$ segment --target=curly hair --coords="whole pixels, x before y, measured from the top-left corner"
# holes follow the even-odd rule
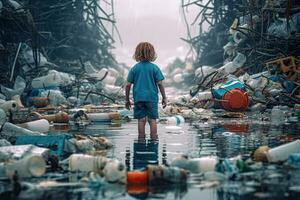
[[[147,42],[142,42],[138,44],[135,50],[135,53],[133,57],[137,62],[144,61],[155,61],[157,57],[155,50],[152,44],[151,44]]]

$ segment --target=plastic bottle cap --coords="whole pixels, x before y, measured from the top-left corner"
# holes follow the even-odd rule
[[[248,108],[249,99],[247,93],[246,93],[240,89],[236,88],[229,91],[224,94],[221,104],[222,105],[224,109],[232,111],[242,111]]]
[[[146,171],[141,171],[143,172],[138,171],[134,171],[132,172],[127,172],[127,184],[130,185],[130,184],[134,185],[137,184],[135,185],[140,185],[144,184],[144,185],[148,184],[148,172]]]

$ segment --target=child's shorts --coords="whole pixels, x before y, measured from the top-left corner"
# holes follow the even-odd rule
[[[141,101],[139,102],[135,102],[134,105],[134,118],[136,119],[140,119],[146,117],[146,116],[151,119],[158,119],[158,103],[156,102],[149,102]]]

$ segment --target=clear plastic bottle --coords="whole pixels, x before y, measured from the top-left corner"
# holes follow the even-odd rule
[[[271,114],[270,119],[271,117],[271,123],[276,126],[282,125],[285,121],[285,112],[284,114],[283,110],[281,110],[279,106],[274,106],[272,110],[271,109]]]

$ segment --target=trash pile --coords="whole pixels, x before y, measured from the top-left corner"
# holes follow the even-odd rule
[[[49,104],[57,106],[63,104],[68,104],[72,106],[88,103],[98,104],[107,101],[115,101],[122,94],[121,89],[127,71],[118,65],[111,53],[115,37],[109,32],[111,28],[116,29],[112,2],[106,1],[74,1],[70,0],[58,1],[19,1],[9,0],[1,2],[0,20],[2,33],[0,40],[0,67],[2,71],[0,79],[1,87],[1,99],[8,101],[18,101],[18,95],[26,107],[32,106],[43,107]]]
[[[184,12],[188,15],[188,8],[193,6],[199,8],[199,12],[192,24],[200,24],[199,36],[192,37],[189,30],[186,42],[190,43],[196,53],[196,57],[192,66],[176,61],[173,66],[182,65],[173,70],[173,82],[185,84],[189,82],[192,87],[189,94],[185,94],[170,100],[171,106],[166,113],[180,114],[186,117],[197,116],[197,113],[207,113],[203,109],[220,108],[230,112],[261,111],[274,108],[283,110],[287,108],[292,113],[290,121],[298,121],[295,112],[300,102],[300,57],[299,50],[300,22],[299,1],[260,1],[256,2],[250,1],[219,1],[209,0],[205,2],[199,1],[183,1],[182,5]],[[203,27],[209,26],[208,31]]]

